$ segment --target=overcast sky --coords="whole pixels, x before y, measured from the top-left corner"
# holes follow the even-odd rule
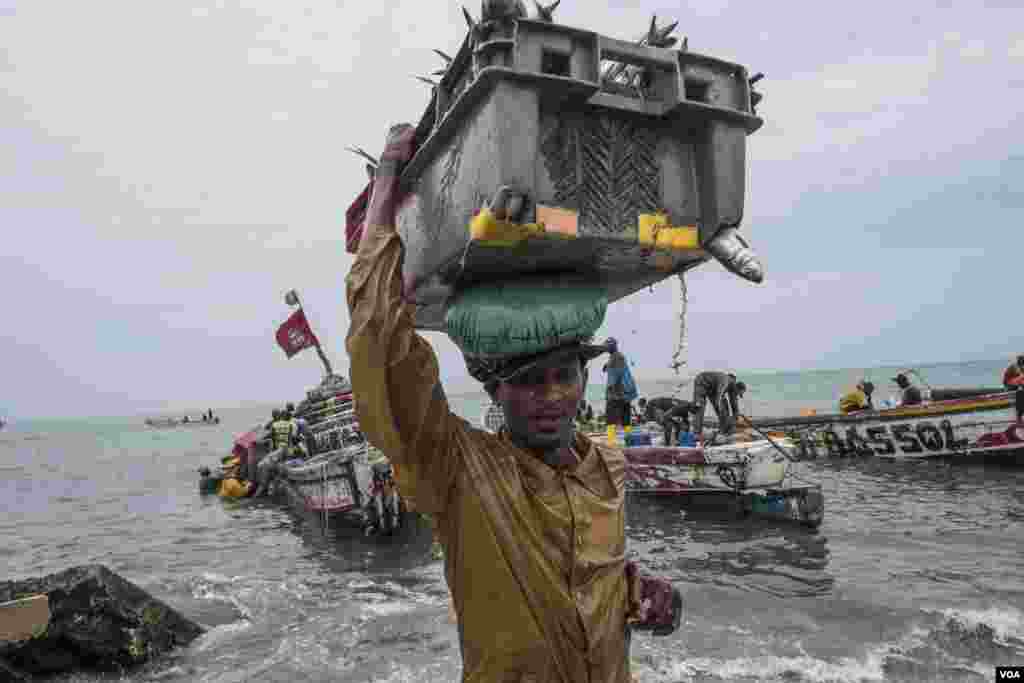
[[[0,284],[5,295],[0,325],[0,413],[17,416],[135,414],[148,410],[298,399],[320,376],[319,360],[309,351],[288,361],[274,343],[273,329],[289,315],[282,294],[297,287],[332,360],[346,375],[344,277],[352,261],[344,249],[343,212],[365,183],[364,165],[343,148],[356,144],[378,153],[389,123],[419,120],[430,92],[411,77],[439,67],[432,47],[455,53],[466,31],[458,4],[432,1],[276,0],[0,0]],[[767,280],[760,286],[746,284],[712,263],[691,276],[690,363],[695,369],[848,367],[1005,357],[1024,349],[1020,299],[1024,208],[1024,15],[1019,2],[829,2],[591,2],[563,0],[558,21],[626,39],[642,34],[652,14],[678,20],[692,50],[736,61],[762,72],[764,127],[749,139],[748,203],[743,229],[766,264]],[[676,284],[668,282],[611,306],[603,332],[618,336],[641,377],[665,373],[675,339]],[[445,379],[458,388],[471,383],[451,341],[432,333]]]

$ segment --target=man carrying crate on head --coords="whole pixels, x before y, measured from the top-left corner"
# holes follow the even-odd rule
[[[585,335],[532,353],[504,357],[465,352],[468,369],[504,411],[505,427],[496,435],[474,427],[451,412],[440,382],[437,358],[429,343],[414,331],[413,307],[403,299],[402,267],[404,247],[395,230],[396,207],[402,202],[397,175],[415,151],[412,126],[392,127],[376,176],[356,259],[346,280],[351,326],[347,339],[353,392],[361,398],[356,410],[362,431],[396,466],[396,477],[402,496],[434,519],[437,538],[444,547],[445,572],[458,620],[464,681],[534,681],[538,683],[629,683],[628,643],[631,627],[669,634],[679,625],[682,596],[666,582],[644,576],[625,558],[625,455],[575,432],[574,421],[587,382],[586,363],[608,349],[588,344]],[[502,189],[487,210],[498,220],[515,220],[522,206],[522,197]]]

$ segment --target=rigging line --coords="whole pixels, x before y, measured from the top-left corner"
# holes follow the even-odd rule
[[[670,366],[678,378],[682,367],[686,371],[672,393],[672,398],[678,398],[686,386],[692,382],[692,374],[688,371],[686,328],[686,318],[688,306],[688,295],[684,272],[678,272],[677,276],[680,290],[680,304],[678,337]]]
[[[748,426],[753,429],[770,443],[778,451],[791,462],[798,462],[783,449],[769,436],[754,424],[751,419],[744,414],[737,411],[737,415],[744,418],[746,421]]]

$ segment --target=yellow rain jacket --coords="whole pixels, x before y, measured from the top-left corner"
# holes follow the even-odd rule
[[[846,394],[840,399],[839,403],[840,413],[847,413],[867,409],[868,403],[866,394],[861,389],[856,389]]]
[[[280,448],[289,446],[295,429],[293,422],[285,419],[275,420],[271,425],[272,443],[272,447],[275,451]]]
[[[623,453],[578,436],[574,447],[582,460],[573,468],[557,471],[512,443],[506,435],[485,433],[452,413],[440,384],[437,358],[429,344],[413,330],[412,306],[402,303],[402,246],[393,226],[366,226],[357,257],[346,281],[351,323],[347,344],[360,428],[394,465],[401,494],[418,510],[434,517],[437,538],[443,544],[446,577],[458,619],[464,682],[487,683],[518,681],[537,683],[628,683],[626,546],[624,496],[626,465]]]

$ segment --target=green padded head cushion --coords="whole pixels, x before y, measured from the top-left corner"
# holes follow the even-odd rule
[[[550,276],[532,277],[473,285],[457,293],[450,302],[445,317],[447,333],[466,355],[487,358],[502,358],[535,354],[571,343],[591,339],[603,322],[609,301],[604,286]]]

